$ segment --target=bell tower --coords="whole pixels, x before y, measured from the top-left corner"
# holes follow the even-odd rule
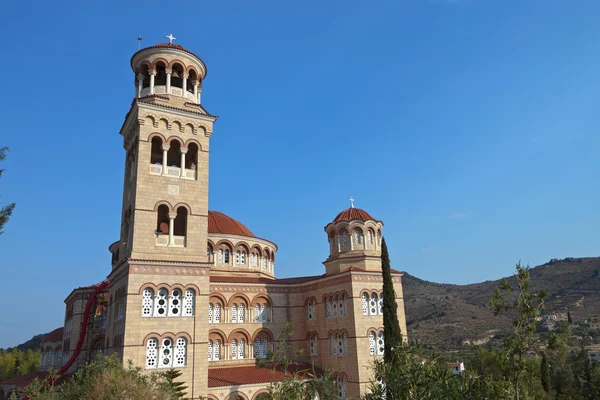
[[[206,251],[208,222],[208,184],[209,142],[216,116],[210,115],[202,106],[200,100],[203,80],[207,72],[206,65],[198,56],[178,45],[172,43],[173,35],[168,35],[170,43],[161,43],[138,51],[131,57],[131,67],[134,73],[135,96],[120,133],[123,137],[126,156],[121,232],[118,258],[198,262],[208,262]]]
[[[339,273],[354,267],[367,271],[381,271],[381,243],[383,222],[375,219],[367,212],[354,206],[354,199],[350,197],[351,207],[340,212],[324,229],[328,236],[330,253],[328,259],[322,263],[326,266],[326,274],[330,275]]]

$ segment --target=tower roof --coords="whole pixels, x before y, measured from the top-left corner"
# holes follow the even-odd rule
[[[365,221],[369,220],[378,221],[367,212],[359,208],[351,207],[347,209],[340,212],[334,219],[331,223],[335,224],[336,223],[344,221],[348,221],[347,222],[355,220]]]
[[[238,221],[220,212],[214,211],[208,211],[208,233],[221,234],[227,234],[252,237],[256,236],[244,225]]]
[[[55,342],[62,341],[63,337],[63,331],[64,329],[65,328],[61,327],[54,330],[47,335],[42,341],[42,343],[49,342]]]

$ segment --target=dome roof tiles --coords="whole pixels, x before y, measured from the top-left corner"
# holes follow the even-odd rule
[[[208,211],[208,234],[226,234],[252,237],[256,237],[247,227],[238,221],[220,212],[214,211]]]
[[[374,218],[367,212],[361,209],[357,208],[351,207],[339,213],[334,219],[331,223],[335,224],[336,223],[344,221],[348,221],[347,222],[355,220],[366,221],[368,220],[379,221]]]

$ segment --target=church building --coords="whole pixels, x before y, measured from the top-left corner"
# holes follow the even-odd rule
[[[266,399],[266,386],[281,379],[285,371],[262,366],[288,321],[294,330],[289,342],[295,363],[290,368],[296,371],[314,365],[317,369],[334,371],[339,399],[355,399],[369,390],[372,373],[369,367],[372,361],[383,355],[381,245],[383,222],[353,205],[342,211],[332,210],[332,221],[324,221],[324,240],[328,241],[329,254],[325,255],[323,275],[286,278],[276,278],[277,244],[267,238],[258,237],[241,222],[223,213],[208,208],[210,140],[217,117],[206,110],[201,102],[202,84],[207,74],[207,66],[197,55],[172,41],[170,34],[170,41],[141,49],[132,56],[130,64],[134,74],[135,95],[121,128],[125,158],[120,239],[109,246],[113,264],[107,275],[108,283],[75,289],[67,298],[64,325],[45,342],[42,370],[63,365],[76,353],[76,359],[67,372],[71,373],[99,352],[118,355],[126,366],[128,361],[148,371],[173,368],[180,369],[189,399],[238,400]],[[392,270],[399,322],[406,341],[406,328],[401,272]],[[86,308],[91,297],[95,295],[93,308]],[[81,351],[75,351],[82,340]]]

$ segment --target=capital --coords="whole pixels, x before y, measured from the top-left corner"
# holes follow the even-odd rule
[[[168,144],[163,144],[162,146],[162,150],[164,151],[168,151],[170,149],[170,145]]]
[[[137,76],[137,80],[139,81],[143,81],[145,77],[143,76],[145,75],[140,74],[138,75]]]
[[[168,214],[169,218],[169,219],[174,220],[177,216],[177,214],[175,213],[170,213]]]
[[[188,150],[188,148],[181,148],[180,150],[182,154],[187,154]]]
[[[155,76],[157,73],[157,71],[152,69],[153,70],[150,70],[148,71],[149,75]]]

